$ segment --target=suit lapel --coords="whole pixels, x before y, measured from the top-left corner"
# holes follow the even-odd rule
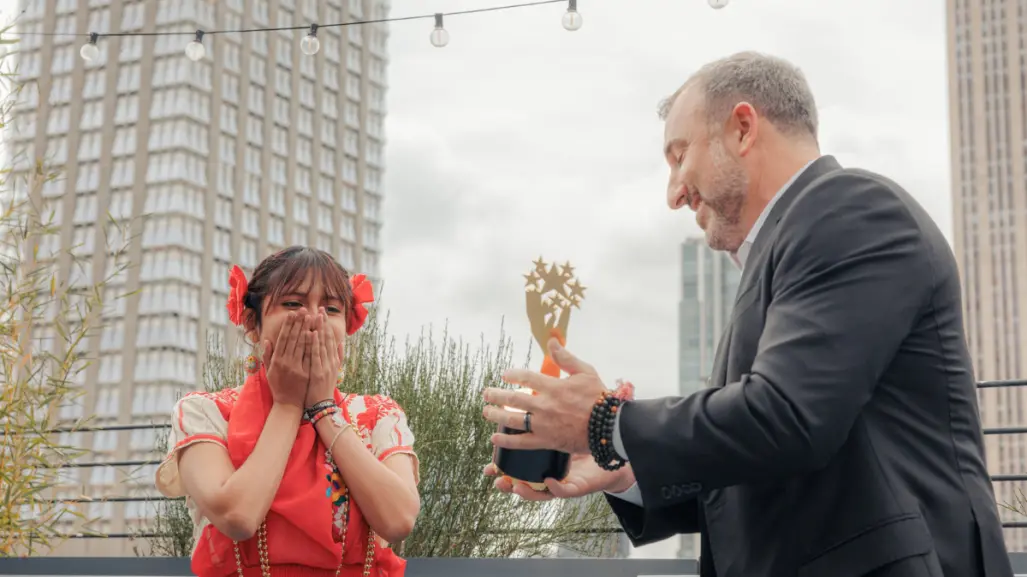
[[[842,167],[833,156],[825,155],[812,162],[784,192],[775,204],[757,235],[747,258],[743,271],[735,301],[736,306],[743,295],[751,290],[763,268],[762,264],[765,250],[770,244],[769,240],[773,237],[778,223],[791,206],[797,196],[819,178]]]
[[[718,345],[711,375],[711,386],[720,387],[726,385],[727,366],[726,362],[733,332],[738,305],[744,295],[754,288],[762,273],[765,250],[769,245],[779,222],[799,194],[820,178],[842,168],[833,156],[825,155],[812,162],[781,195],[759,231],[747,256],[731,316]]]

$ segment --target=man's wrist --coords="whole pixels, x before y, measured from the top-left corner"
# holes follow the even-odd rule
[[[606,490],[606,492],[614,494],[623,493],[632,487],[636,482],[631,465],[629,463],[619,470],[613,473],[617,478]]]

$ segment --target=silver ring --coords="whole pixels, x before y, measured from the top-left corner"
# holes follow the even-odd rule
[[[524,416],[523,425],[524,431],[530,434],[531,430],[531,412],[526,412]]]

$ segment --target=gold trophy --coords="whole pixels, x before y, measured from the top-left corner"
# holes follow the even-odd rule
[[[586,288],[573,276],[574,269],[569,262],[561,266],[547,263],[540,257],[534,263],[534,270],[524,275],[527,313],[533,337],[542,349],[544,357],[540,373],[557,378],[562,374],[557,364],[549,357],[547,343],[550,338],[556,338],[564,346],[572,308],[580,308]],[[494,451],[493,462],[501,474],[523,483],[538,491],[547,490],[544,480],[549,477],[561,480],[566,476],[569,466],[570,454],[553,450],[511,450],[497,447]],[[506,434],[523,434],[523,431],[500,426],[500,432]],[[532,394],[531,389],[519,389],[521,393]],[[508,406],[507,410],[520,411]]]

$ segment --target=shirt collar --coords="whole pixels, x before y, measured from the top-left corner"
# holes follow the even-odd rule
[[[749,254],[761,228],[764,224],[774,206],[784,193],[796,180],[816,159],[809,162],[796,172],[776,193],[765,207],[752,227],[741,245],[737,251],[730,254],[732,260],[739,269],[743,269]]]

